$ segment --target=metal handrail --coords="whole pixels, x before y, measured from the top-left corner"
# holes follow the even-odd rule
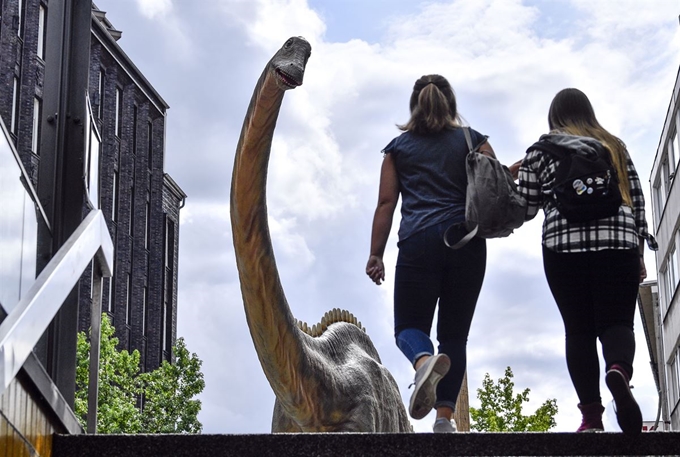
[[[103,214],[100,210],[94,210],[89,213],[40,274],[28,291],[0,324],[0,395],[2,395],[14,378],[78,281],[92,259],[95,259],[94,291],[101,291],[101,277],[110,277],[113,270],[113,244]],[[97,336],[97,341],[92,341],[92,349],[99,349],[98,332],[93,332],[93,337]],[[92,299],[101,306],[101,297],[100,293]],[[93,318],[93,328],[98,319]]]

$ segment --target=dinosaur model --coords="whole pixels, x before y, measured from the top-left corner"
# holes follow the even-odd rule
[[[364,329],[349,312],[336,309],[326,314],[321,323],[310,328],[293,317],[282,288],[274,256],[267,220],[266,197],[266,178],[273,134],[285,91],[302,85],[305,67],[311,52],[311,45],[301,37],[289,38],[269,62],[257,83],[245,118],[236,152],[231,185],[231,220],[235,252],[247,322],[263,370],[276,396],[271,432],[412,432],[411,426],[396,383],[389,371],[382,365],[378,353]]]

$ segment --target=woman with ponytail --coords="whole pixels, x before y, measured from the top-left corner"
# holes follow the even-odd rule
[[[519,191],[528,201],[527,220],[533,218],[542,207],[545,214],[542,237],[544,269],[548,283],[564,322],[567,367],[579,400],[578,406],[582,413],[582,422],[577,432],[603,431],[602,413],[604,409],[600,395],[600,371],[597,343],[599,339],[605,364],[605,381],[614,399],[618,422],[623,432],[632,435],[639,434],[643,428],[641,411],[630,390],[629,383],[632,376],[635,347],[633,324],[639,284],[646,276],[643,252],[645,239],[651,249],[656,249],[656,242],[648,232],[641,183],[624,143],[601,126],[586,95],[578,89],[561,90],[552,100],[548,117],[550,133],[541,137],[541,141],[533,146],[547,142],[572,154],[593,155],[595,149],[606,149],[617,174],[622,201],[617,213],[612,216],[583,222],[570,222],[562,215],[551,197],[560,160],[547,152],[531,147],[519,167]]]
[[[379,286],[385,277],[383,256],[398,198],[402,198],[394,297],[395,336],[397,345],[416,369],[414,387],[408,410],[414,419],[422,419],[436,407],[435,432],[454,432],[457,428],[452,416],[465,373],[467,337],[484,277],[486,262],[485,239],[475,238],[462,248],[454,251],[446,247],[443,236],[449,226],[450,245],[467,233],[464,227],[467,178],[465,160],[468,149],[457,108],[455,95],[448,81],[440,75],[426,75],[416,81],[410,99],[411,117],[407,123],[397,127],[405,133],[393,139],[383,150],[384,158],[381,171],[378,202],[373,221],[370,254],[366,269],[367,275]],[[493,150],[483,135],[469,128],[473,145],[481,144],[479,151],[494,158]],[[438,304],[437,338],[439,343],[437,354],[430,338],[431,325]]]

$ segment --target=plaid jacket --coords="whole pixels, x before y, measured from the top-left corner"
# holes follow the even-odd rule
[[[621,205],[618,215],[583,223],[570,223],[559,213],[552,200],[552,188],[555,182],[555,171],[558,161],[548,154],[535,149],[528,152],[519,170],[519,192],[526,198],[528,205],[526,220],[534,219],[540,207],[544,209],[545,216],[542,233],[542,242],[545,247],[557,252],[582,252],[609,249],[633,249],[639,247],[639,238],[645,238],[650,249],[654,250],[658,248],[655,239],[649,234],[645,214],[645,202],[640,180],[630,157],[626,150],[628,179],[630,187],[630,194],[633,206]]]

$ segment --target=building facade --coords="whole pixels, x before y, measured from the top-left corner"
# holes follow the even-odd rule
[[[84,196],[83,213],[89,211],[88,204],[98,207],[104,212],[115,249],[114,277],[103,281],[103,310],[110,316],[122,349],[140,350],[143,371],[155,369],[165,360],[171,360],[171,349],[176,337],[179,213],[186,197],[183,191],[164,171],[166,103],[117,43],[121,35],[93,3],[90,41],[88,103],[89,117],[82,121],[87,140],[88,154],[83,159],[83,172],[89,183],[89,199]],[[45,146],[41,136],[41,130],[55,121],[54,116],[43,108],[44,93],[50,82],[45,63],[45,51],[49,49],[46,30],[50,20],[49,0],[0,0],[0,115],[8,128],[30,179],[36,187],[40,187],[40,168],[50,161],[50,148]],[[78,330],[87,330],[90,322],[91,290],[91,271],[82,277],[79,288]]]
[[[680,185],[676,185],[674,178],[678,172],[680,156],[680,138],[678,134],[680,127],[680,72],[675,83],[650,178],[652,195],[651,202],[654,224],[654,230],[659,246],[656,256],[656,267],[658,274],[658,287],[654,286],[657,292],[655,322],[659,386],[661,394],[662,416],[672,430],[680,430],[680,308],[678,288],[680,277],[679,249],[680,245]]]

